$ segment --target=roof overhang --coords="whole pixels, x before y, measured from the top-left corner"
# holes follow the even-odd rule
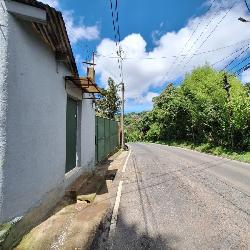
[[[48,5],[35,0],[8,0],[9,6],[8,11],[12,14],[20,18],[27,20],[31,22],[34,30],[38,33],[41,38],[55,53],[55,59],[58,61],[63,62],[67,64],[71,70],[72,75],[78,76],[78,72],[75,60],[69,39],[63,17],[62,18],[62,13],[53,8]]]
[[[94,83],[92,79],[88,77],[78,77],[66,76],[65,79],[66,83],[68,81],[73,83],[77,86],[82,89],[84,93],[88,93],[93,94],[97,93],[99,94],[101,93],[100,88],[96,85],[98,84]]]

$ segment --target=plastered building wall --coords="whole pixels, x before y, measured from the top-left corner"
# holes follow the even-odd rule
[[[6,159],[6,146],[7,138],[6,131],[7,121],[6,117],[7,113],[7,100],[8,96],[7,87],[7,82],[8,68],[7,61],[8,39],[8,14],[6,10],[5,5],[3,1],[1,1],[0,6],[0,25],[1,23],[0,32],[0,219],[2,215],[2,209],[4,196],[3,192],[4,182],[4,177],[3,172]]]
[[[82,125],[81,142],[82,140],[81,155],[82,163],[87,169],[92,170],[95,165],[95,111],[94,107],[93,100],[89,99],[83,99],[82,106],[82,113],[85,115],[82,115]],[[84,94],[84,98],[90,98],[91,96],[92,95]]]
[[[66,176],[65,173],[66,149],[66,115],[67,93],[65,89],[64,76],[71,75],[70,70],[62,63],[57,65],[53,51],[44,43],[32,29],[31,23],[17,19],[6,12],[2,11],[0,6],[0,22],[6,23],[6,40],[1,40],[0,57],[0,138],[0,157],[1,161],[0,178],[0,205],[1,217],[0,222],[4,222],[23,215],[33,208],[39,206],[49,195],[52,203],[56,203],[63,194],[67,185],[83,172],[94,167],[95,150],[94,146],[95,126],[95,115],[90,101],[80,101],[81,121],[79,125],[81,130],[80,151],[80,159],[79,166]]]

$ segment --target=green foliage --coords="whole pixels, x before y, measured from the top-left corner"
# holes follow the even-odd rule
[[[232,159],[250,163],[250,151],[244,151],[232,149],[229,149],[225,147],[219,146],[215,146],[214,144],[208,143],[195,143],[188,141],[167,141],[169,142],[163,141],[157,141],[157,143],[172,146],[186,148],[198,151],[224,157]]]
[[[134,142],[143,140],[144,136],[143,131],[143,122],[144,116],[147,114],[144,112],[140,113],[134,113],[126,114],[124,118],[125,132],[125,137],[127,141]]]
[[[249,97],[250,95],[250,82],[248,83],[246,83],[244,87]]]
[[[109,78],[108,81],[108,87],[105,91],[105,89],[101,89],[101,92],[100,99],[96,101],[96,114],[102,117],[111,119],[115,119],[115,116],[120,113],[121,100],[118,93],[119,89],[119,87],[114,81],[112,78]]]
[[[128,114],[129,119],[126,125],[128,126],[127,135],[127,140],[166,141],[178,141],[182,140],[194,143],[207,143],[210,145],[214,145],[219,148],[230,148],[244,150],[250,150],[250,104],[249,85],[243,85],[236,77],[225,72],[218,72],[208,66],[204,66],[196,69],[190,74],[186,75],[182,83],[179,87],[174,87],[171,83],[166,87],[159,96],[153,99],[154,106],[152,111],[145,113],[132,115],[133,119]]]

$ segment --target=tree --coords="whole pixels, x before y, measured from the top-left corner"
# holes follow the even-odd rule
[[[246,86],[244,86],[248,96],[250,96],[250,82],[249,82],[244,85]]]
[[[149,129],[150,124],[150,120],[147,112],[136,113],[132,112],[133,113],[125,114],[124,120],[125,128],[125,136],[127,141],[133,142],[140,141],[144,140],[146,133]]]
[[[112,78],[109,78],[108,81],[108,88],[106,89],[101,89],[101,92],[100,99],[96,101],[96,114],[102,117],[111,119],[115,119],[115,115],[119,114],[120,112],[121,100],[118,93],[119,89],[119,87],[114,81]]]
[[[191,73],[186,75],[181,85],[176,88],[172,83],[166,87],[159,96],[153,99],[154,104],[152,111],[136,116],[136,122],[130,119],[129,130],[134,138],[142,140],[155,141],[159,140],[164,141],[177,140],[198,142],[199,143],[210,143],[221,146],[243,150],[249,149],[250,145],[250,105],[249,84],[243,85],[238,78],[225,72],[219,72],[207,65],[194,69]]]

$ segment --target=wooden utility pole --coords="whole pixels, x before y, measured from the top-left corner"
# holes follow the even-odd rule
[[[125,149],[125,140],[124,125],[124,110],[125,96],[124,98],[125,88],[123,81],[121,84],[121,89],[122,95],[121,100],[122,98],[121,103],[121,145],[122,149]]]
[[[224,86],[223,86],[227,93],[227,97],[228,111],[228,117],[230,129],[231,144],[232,148],[234,145],[233,141],[232,124],[232,115],[231,98],[230,89],[231,87],[228,81],[228,78],[226,73],[224,73],[224,78],[223,80]]]
[[[95,62],[95,52],[92,53],[92,58],[93,62],[84,61],[81,63],[85,64],[90,65],[94,67],[96,65]]]

